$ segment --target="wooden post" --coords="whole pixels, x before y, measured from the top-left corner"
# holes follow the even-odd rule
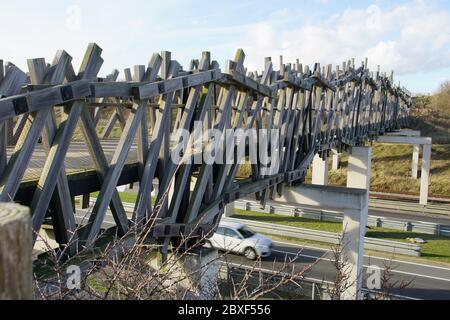
[[[11,203],[2,203],[0,206],[0,300],[33,300],[32,269],[32,232],[30,210],[26,207]]]

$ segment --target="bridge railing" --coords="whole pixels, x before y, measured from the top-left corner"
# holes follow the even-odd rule
[[[271,59],[267,57],[263,72],[250,72],[244,67],[245,55],[241,49],[222,70],[206,51],[199,60],[193,59],[187,71],[166,52],[153,55],[147,67],[135,65],[133,76],[130,69],[125,70],[125,81],[118,81],[118,70],[103,78],[97,76],[103,63],[102,48],[90,43],[77,75],[73,69],[71,56],[66,51],[59,51],[50,65],[42,58],[28,60],[28,74],[11,63],[0,67],[0,128],[4,134],[0,144],[0,202],[18,201],[31,208],[34,231],[39,230],[46,216],[51,216],[59,244],[75,253],[78,244],[85,246],[92,245],[99,233],[107,210],[111,208],[119,234],[124,234],[135,226],[151,225],[151,235],[167,243],[173,238],[188,234],[201,235],[214,228],[226,204],[254,193],[263,204],[287,184],[303,180],[315,154],[327,157],[332,148],[343,149],[364,143],[385,132],[395,130],[406,124],[411,99],[402,90],[393,85],[393,79],[379,72],[370,72],[366,60],[358,69],[352,60],[333,70],[331,66],[323,67],[317,63],[312,69],[297,62],[280,65],[280,70],[275,71]],[[241,148],[228,141],[220,148],[215,148],[215,142],[225,140],[227,129],[256,129],[258,133],[268,131],[266,144],[256,144],[256,159],[251,165],[251,173],[245,179],[237,179],[238,172],[253,144],[245,139],[239,143],[245,147]],[[194,147],[179,152],[181,160],[175,163],[172,158],[176,146],[170,145],[171,138],[180,128],[190,133],[192,141],[197,142],[195,122],[204,124],[203,131],[214,129],[217,135],[206,139],[200,145],[200,151]],[[93,164],[92,170],[68,175],[65,165],[71,142],[81,135]],[[96,191],[100,192],[86,226],[78,232],[71,198]],[[137,182],[140,187],[132,218],[127,217],[116,186]],[[102,146],[101,139],[108,137],[118,121],[120,125],[120,139],[110,161]],[[43,149],[44,162],[36,180],[28,181],[27,173],[39,144]],[[153,206],[150,196],[154,179],[158,179],[160,187],[157,204]],[[226,156],[217,151],[228,147],[235,151],[233,163],[222,163]],[[112,108],[113,115],[99,128],[104,108]],[[137,146],[137,161],[129,163],[129,155],[135,142]],[[208,153],[213,165],[202,158],[197,163],[198,154]],[[263,163],[261,154],[270,155],[270,161]],[[270,137],[272,131],[278,132],[277,139]],[[8,142],[15,145],[8,149]]]

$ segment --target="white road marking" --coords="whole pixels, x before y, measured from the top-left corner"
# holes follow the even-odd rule
[[[425,264],[421,263],[407,261],[403,260],[389,259],[383,257],[371,256],[366,255],[363,257],[365,257],[373,259],[377,259],[387,261],[398,262],[398,263],[414,265],[424,267],[450,271],[450,268],[446,267],[437,266],[429,264]],[[304,248],[309,249],[321,251],[331,252],[331,250],[322,248],[314,247],[306,245],[302,245],[293,243],[286,242],[274,241],[275,244],[287,245],[300,248]]]
[[[406,271],[392,270],[393,273],[397,273],[402,274],[409,275],[422,278],[426,278],[441,281],[450,282],[450,279],[437,277],[426,275],[407,272]],[[284,254],[292,255],[320,260],[324,261],[328,261],[332,262],[333,260],[329,258],[325,258],[324,256],[320,257],[307,255],[299,254],[278,250],[273,250],[273,252],[276,252]],[[366,268],[371,267],[368,265],[364,265],[362,266]]]

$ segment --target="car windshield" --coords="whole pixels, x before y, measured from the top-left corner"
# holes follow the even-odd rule
[[[254,232],[247,227],[243,227],[239,229],[238,228],[239,233],[245,238],[243,239],[247,239],[252,237],[256,234]]]

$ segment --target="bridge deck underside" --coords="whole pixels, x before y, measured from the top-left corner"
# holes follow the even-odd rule
[[[95,171],[95,167],[84,142],[72,142],[69,148],[69,150],[65,159],[65,167],[67,176],[85,172]],[[40,177],[47,158],[47,154],[42,144],[37,145],[26,171],[23,182],[38,181]],[[118,140],[102,140],[101,142],[103,150],[108,161],[110,163],[118,144]],[[133,144],[127,157],[126,164],[132,164],[137,163],[137,145]],[[9,160],[15,149],[9,146],[8,151],[8,160]]]

